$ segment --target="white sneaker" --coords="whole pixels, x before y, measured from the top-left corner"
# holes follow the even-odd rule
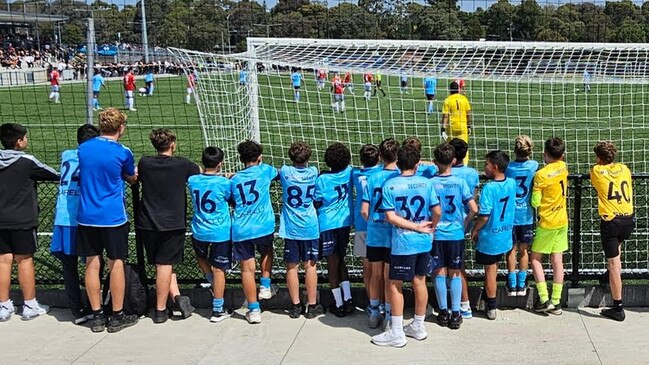
[[[407,344],[407,340],[405,334],[400,335],[391,330],[390,330],[377,335],[372,337],[371,342],[378,346],[382,346],[399,347],[397,348],[403,347]]]
[[[413,338],[419,341],[421,341],[427,338],[427,332],[424,326],[423,325],[417,326],[413,325],[413,323],[406,325],[403,329],[406,336],[409,337]]]
[[[138,110],[135,108],[130,108],[129,111],[133,111],[133,112]]]
[[[26,304],[23,305],[23,310],[21,319],[24,320],[30,320],[35,318],[41,315],[47,314],[50,310],[50,307],[46,305],[40,304],[35,305],[37,306],[31,307]]]
[[[7,306],[0,306],[0,322],[8,321],[13,313],[15,313],[15,308],[13,307],[13,303],[9,302],[11,303]]]
[[[254,311],[248,311],[245,315],[247,321],[251,324],[261,323],[261,312],[257,310],[252,310]]]
[[[258,297],[260,301],[261,300],[264,299],[264,300],[271,299],[273,295],[272,289],[271,288],[267,288],[262,286],[260,289]]]

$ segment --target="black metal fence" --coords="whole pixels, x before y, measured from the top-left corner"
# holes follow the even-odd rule
[[[598,278],[606,271],[606,262],[602,251],[599,234],[599,225],[600,219],[597,212],[597,196],[587,175],[578,174],[569,176],[569,193],[568,202],[571,244],[564,257],[565,268],[568,279],[574,284],[581,280]],[[638,174],[633,176],[633,183],[636,214],[636,229],[631,239],[625,242],[622,255],[623,275],[627,278],[649,278],[649,209],[649,174]],[[49,253],[49,249],[58,185],[51,183],[41,183],[37,186],[40,205],[39,247],[35,256],[36,266],[36,280],[39,285],[57,285],[63,283],[60,262]],[[195,255],[191,247],[191,240],[188,232],[185,248],[185,256],[183,262],[174,269],[181,283],[197,283],[205,280],[196,263]],[[471,279],[478,280],[483,278],[482,268],[473,261],[473,244],[467,242],[466,269]],[[282,259],[283,244],[281,239],[276,238],[273,276],[282,279],[285,271]],[[351,255],[352,244],[350,242],[347,259],[352,280],[362,281],[362,261]],[[127,189],[127,211],[133,223],[134,201],[139,195],[139,188]],[[281,206],[281,191],[277,185],[272,191],[275,210],[279,214]],[[129,260],[136,260],[136,245],[134,225],[131,226],[131,247]],[[229,275],[230,281],[239,279],[238,267],[236,263]],[[321,280],[326,277],[326,262],[321,262],[319,270]],[[147,273],[151,280],[154,276],[154,268],[149,265]],[[506,269],[503,261],[501,269]],[[191,219],[191,210],[187,217]]]

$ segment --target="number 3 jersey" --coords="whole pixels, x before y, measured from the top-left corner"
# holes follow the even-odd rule
[[[352,190],[352,186],[351,175],[352,167],[349,166],[343,170],[335,173],[331,172],[326,172],[322,174],[316,179],[315,198],[314,200],[322,203],[322,205],[318,210],[318,219],[320,232],[345,227],[351,226],[352,222],[351,212],[353,203],[351,194]]]
[[[318,169],[315,167],[297,167],[284,165],[281,169],[279,173],[283,197],[283,203],[280,218],[279,236],[283,238],[297,240],[314,240],[319,238],[318,217],[313,203],[315,191],[315,183],[318,176]]]
[[[231,196],[231,181],[223,176],[213,175],[201,174],[189,177],[188,184],[192,200],[194,214],[192,218],[191,226],[193,237],[197,240],[207,242],[225,242],[231,240],[231,217],[228,202]]]
[[[469,201],[473,200],[473,194],[466,182],[460,177],[448,175],[436,176],[431,179],[434,188],[441,205],[442,215],[440,220],[436,228],[434,237],[436,241],[454,241],[463,240],[465,235],[464,226],[464,221],[467,215],[465,206]]]
[[[516,183],[516,205],[514,226],[534,224],[534,211],[530,201],[533,179],[539,165],[537,161],[531,160],[527,160],[523,161],[514,161],[510,162],[504,176],[514,179]]]
[[[233,242],[239,242],[253,239],[269,235],[273,233],[275,229],[275,217],[270,198],[270,186],[273,180],[277,177],[278,173],[277,169],[267,164],[263,164],[250,166],[238,172],[231,178],[232,186],[231,190],[235,205],[233,216],[233,221],[232,238]]]

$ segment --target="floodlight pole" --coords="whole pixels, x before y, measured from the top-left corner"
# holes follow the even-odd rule
[[[88,23],[87,40],[87,46],[86,44],[87,52],[87,73],[86,71],[87,79],[87,85],[86,94],[87,98],[86,115],[86,124],[93,124],[93,90],[92,79],[94,75],[94,58],[95,40],[94,17],[91,11],[91,17],[87,19]]]
[[[149,56],[148,43],[147,28],[145,8],[145,0],[140,0],[140,2],[142,17],[141,21],[142,21],[141,27],[142,31],[142,39],[144,54],[144,61],[145,63],[149,63]]]

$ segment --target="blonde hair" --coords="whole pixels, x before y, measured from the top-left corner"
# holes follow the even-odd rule
[[[599,141],[595,146],[593,150],[598,158],[607,164],[613,163],[617,154],[617,150],[615,146],[612,141]]]
[[[533,142],[529,136],[525,135],[519,135],[515,140],[514,151],[515,157],[524,158],[528,157],[532,154],[533,148]]]
[[[108,108],[99,113],[99,129],[102,134],[112,134],[117,133],[122,125],[126,124],[127,116],[122,112],[115,108]]]

